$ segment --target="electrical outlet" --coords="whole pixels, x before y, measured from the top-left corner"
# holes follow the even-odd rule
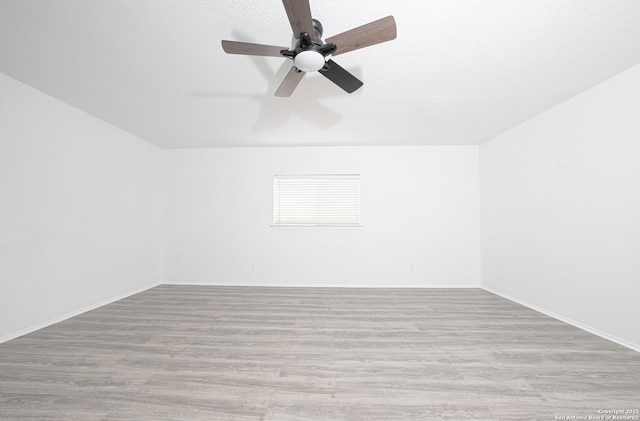
[[[412,263],[410,263],[410,271],[413,271],[414,269],[414,264]]]

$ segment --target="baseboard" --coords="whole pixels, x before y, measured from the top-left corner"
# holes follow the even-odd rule
[[[181,285],[204,286],[224,286],[229,287],[233,286],[246,287],[267,287],[290,288],[378,288],[382,289],[397,288],[408,289],[412,288],[419,289],[482,289],[480,285],[451,285],[441,284],[427,285],[405,284],[373,285],[361,284],[347,284],[343,283],[337,284],[326,283],[320,284],[306,284],[304,285],[284,282],[280,283],[275,282],[273,283],[237,282],[237,283],[186,281],[164,281],[162,285]]]
[[[93,304],[63,315],[55,317],[46,321],[32,325],[26,328],[1,336],[0,337],[0,343],[2,343],[19,337],[60,322],[111,303],[160,285],[160,283],[155,283],[150,285],[132,290],[114,297]]]
[[[483,286],[481,288],[489,292],[516,303],[524,306],[558,320],[600,337],[640,353],[640,345],[617,337],[585,324],[571,319],[546,309],[509,295],[493,289]]]

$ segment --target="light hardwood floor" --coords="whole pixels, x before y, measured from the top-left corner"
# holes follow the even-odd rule
[[[340,289],[177,286],[163,285],[0,345],[0,420],[222,420],[226,421],[361,420],[554,420],[569,416],[599,416],[601,410],[640,409],[640,354],[479,289]]]

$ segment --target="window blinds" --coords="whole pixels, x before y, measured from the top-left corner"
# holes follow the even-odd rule
[[[323,175],[274,175],[274,226],[360,226],[360,174],[325,174]]]

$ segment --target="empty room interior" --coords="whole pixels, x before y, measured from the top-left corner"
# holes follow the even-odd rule
[[[433,1],[410,2],[301,0],[183,1],[173,0],[0,0],[0,420],[218,420],[222,421],[465,420],[640,420],[640,4],[637,0]]]

